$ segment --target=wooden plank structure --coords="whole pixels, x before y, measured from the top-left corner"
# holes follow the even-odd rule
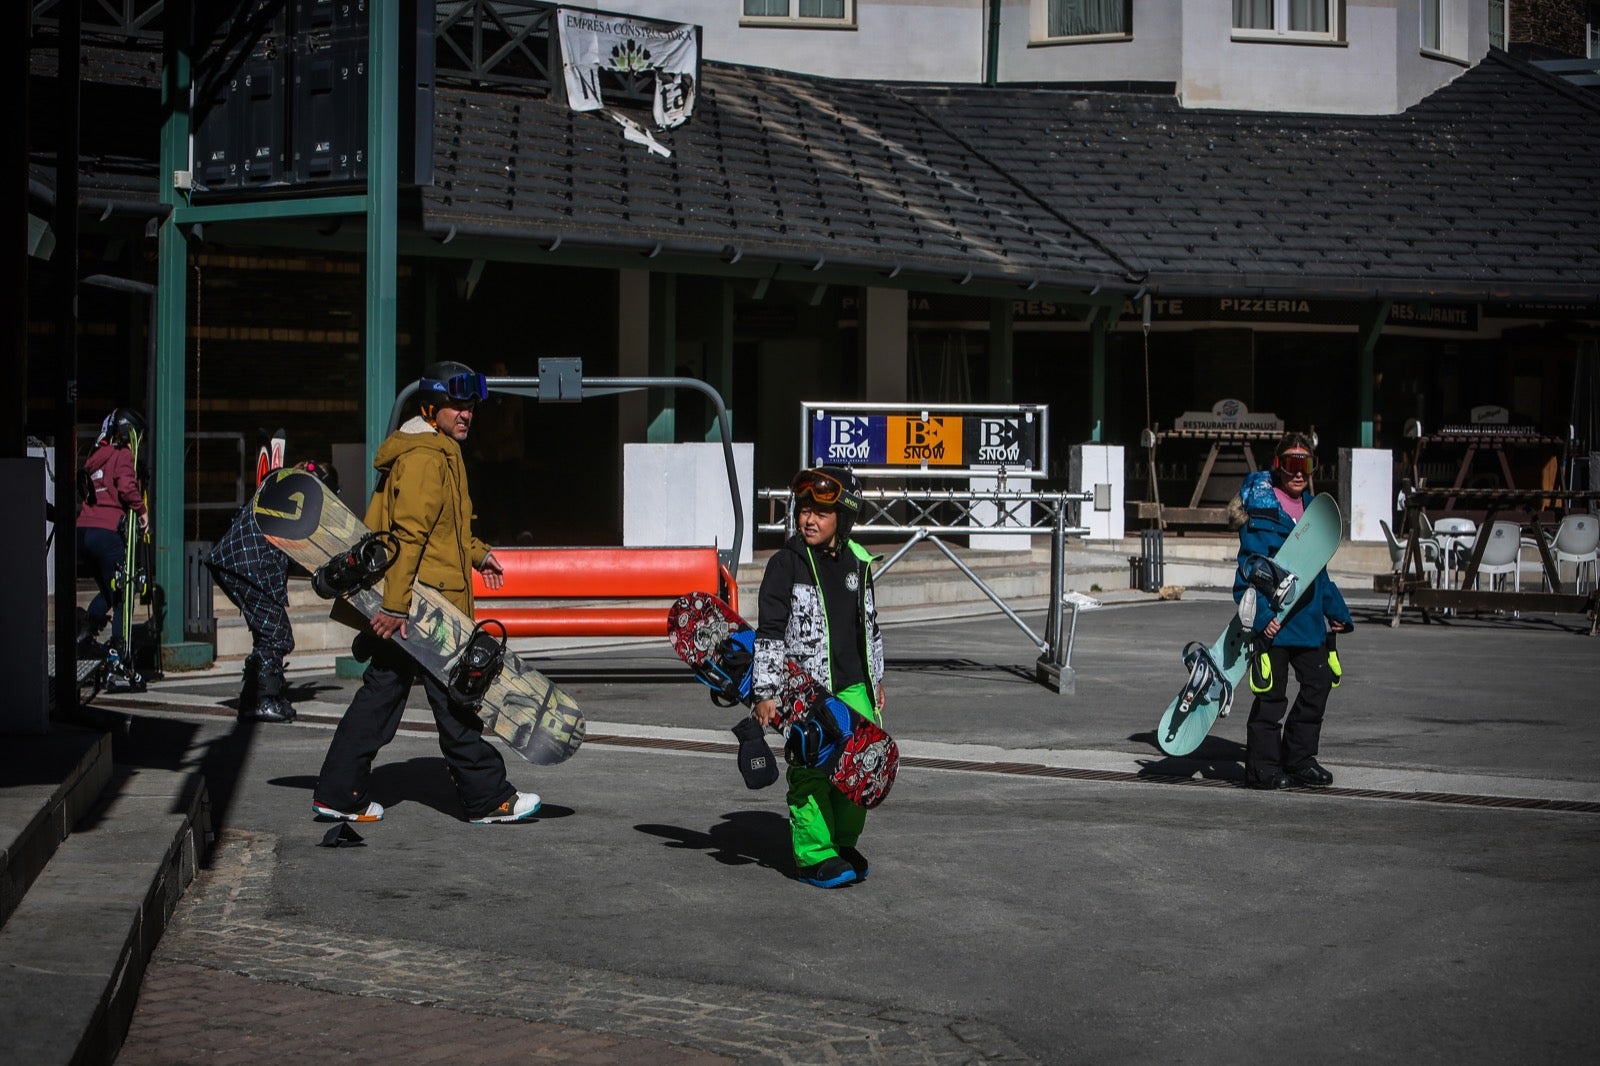
[[[1540,516],[1551,504],[1563,510],[1576,510],[1600,500],[1600,491],[1453,487],[1415,489],[1406,481],[1402,489],[1405,505],[1403,524],[1408,533],[1401,565],[1393,580],[1394,604],[1390,627],[1398,626],[1406,605],[1420,609],[1425,621],[1432,621],[1430,610],[1499,611],[1587,615],[1591,637],[1600,631],[1600,588],[1581,595],[1565,592]],[[1423,516],[1430,507],[1437,508],[1459,500],[1484,512],[1479,528],[1488,528],[1496,518],[1512,519],[1530,527],[1541,556],[1541,567],[1550,591],[1530,592],[1481,591],[1470,587],[1474,584],[1488,538],[1478,537],[1457,589],[1434,588],[1426,577],[1422,566]]]
[[[1283,434],[1282,429],[1235,427],[1231,428],[1176,428],[1164,431],[1158,429],[1147,431],[1144,436],[1147,458],[1147,480],[1146,499],[1133,505],[1136,519],[1155,522],[1164,530],[1168,524],[1225,527],[1227,523],[1226,506],[1201,506],[1219,459],[1242,459],[1248,472],[1260,470],[1254,451],[1256,445],[1275,446]],[[1208,449],[1186,506],[1165,506],[1161,500],[1156,458],[1157,451],[1163,444],[1189,442],[1208,445]]]

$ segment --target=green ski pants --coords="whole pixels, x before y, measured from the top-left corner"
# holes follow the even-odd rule
[[[839,847],[855,847],[864,827],[868,811],[851,801],[831,783],[829,774],[821,770],[791,765],[787,772],[787,802],[790,814],[792,845],[797,867],[803,869],[837,856]],[[856,684],[836,694],[838,698],[870,720],[878,722],[866,684]]]

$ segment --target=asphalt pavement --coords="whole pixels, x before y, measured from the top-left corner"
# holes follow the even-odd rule
[[[579,651],[527,644],[539,666],[577,698],[589,718],[589,742],[565,765],[535,768],[507,754],[513,783],[546,799],[533,823],[482,827],[463,822],[418,687],[401,734],[380,754],[372,790],[388,816],[358,830],[361,846],[326,848],[309,799],[330,729],[355,689],[324,660],[290,661],[297,724],[253,725],[234,722],[235,667],[166,678],[140,698],[96,701],[131,717],[118,760],[205,768],[220,832],[209,864],[184,899],[154,958],[121,1062],[278,1062],[289,1047],[400,1061],[886,1063],[1228,1061],[1257,1054],[1306,1061],[1587,1061],[1600,1034],[1600,739],[1600,640],[1582,635],[1582,620],[1490,617],[1390,628],[1358,601],[1358,629],[1340,642],[1346,677],[1330,702],[1321,760],[1336,776],[1332,789],[1262,793],[1239,787],[1248,696],[1190,759],[1164,758],[1151,730],[1184,678],[1180,647],[1221,630],[1232,603],[1194,593],[1177,602],[1114,603],[1079,616],[1075,695],[1059,696],[1033,682],[1034,646],[1001,614],[889,625],[886,725],[903,749],[901,776],[861,840],[872,869],[865,883],[830,893],[794,881],[780,786],[751,793],[734,768],[733,710],[715,707],[661,641]]]

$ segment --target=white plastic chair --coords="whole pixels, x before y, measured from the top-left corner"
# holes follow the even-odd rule
[[[1482,577],[1491,577],[1491,588],[1504,587],[1504,576],[1513,576],[1515,590],[1520,591],[1520,576],[1521,528],[1517,523],[1509,521],[1496,521],[1481,530],[1473,543],[1472,551],[1477,551],[1477,539],[1488,538],[1476,574],[1475,587],[1481,588]]]
[[[1452,583],[1451,574],[1464,568],[1473,546],[1478,530],[1475,522],[1469,518],[1445,517],[1431,524],[1432,536],[1439,547],[1441,558],[1441,568],[1447,588]]]
[[[1419,538],[1418,545],[1421,555],[1423,572],[1432,584],[1436,581],[1440,568],[1440,557],[1438,544],[1425,538]],[[1397,539],[1387,521],[1380,519],[1379,524],[1384,534],[1391,559],[1391,571],[1396,574],[1400,573],[1405,560],[1406,545]]]
[[[1575,592],[1582,593],[1586,589],[1585,576],[1591,586],[1596,581],[1596,569],[1600,567],[1600,518],[1587,514],[1569,514],[1560,521],[1551,544],[1551,549],[1558,571],[1563,563],[1574,563]]]

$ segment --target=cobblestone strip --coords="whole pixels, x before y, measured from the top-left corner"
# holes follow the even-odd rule
[[[652,1039],[728,1056],[742,1063],[793,1066],[845,1063],[879,1066],[955,1066],[967,1063],[1029,1063],[1035,1061],[1002,1032],[986,1023],[894,1010],[866,1010],[854,1002],[757,992],[736,987],[637,976],[590,968],[533,966],[512,957],[442,948],[422,942],[389,938],[363,938],[281,923],[264,915],[278,846],[275,836],[229,830],[220,837],[208,867],[186,895],[158,950],[157,961],[198,966],[322,990],[568,1026],[593,1033]]]

